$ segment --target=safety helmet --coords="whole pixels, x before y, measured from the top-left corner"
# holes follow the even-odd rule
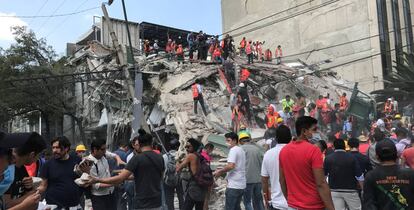
[[[246,132],[241,132],[239,135],[239,140],[247,138],[250,139],[250,135]]]
[[[86,147],[82,144],[79,145],[78,144],[75,150],[77,152],[86,151]]]
[[[395,119],[401,119],[401,115],[400,114],[396,114],[395,117]]]
[[[283,123],[283,118],[278,118],[277,121],[277,123]]]

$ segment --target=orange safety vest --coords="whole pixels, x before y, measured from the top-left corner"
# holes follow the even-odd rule
[[[251,44],[248,43],[246,47],[246,54],[251,54],[252,52]]]
[[[241,48],[245,48],[246,44],[246,40],[242,39],[244,40],[241,40],[240,45]]]
[[[278,48],[276,48],[275,52],[275,56],[278,57],[282,57],[283,55],[281,47],[280,49]]]
[[[218,48],[217,47],[214,51],[213,56],[214,58],[219,57],[221,57],[221,50]]]
[[[269,128],[273,127],[277,127],[278,123],[277,122],[278,117],[279,119],[279,114],[276,112],[272,114],[268,114],[266,115],[267,117],[267,127]]]
[[[176,54],[178,55],[182,55],[183,53],[183,48],[182,47],[178,47]]]
[[[390,103],[386,102],[384,106],[384,112],[389,113],[391,113],[393,109],[392,104],[393,103]]]
[[[318,109],[322,109],[324,106],[324,99],[319,99],[317,100],[316,101],[316,106]]]
[[[224,42],[226,41],[222,40],[220,44],[221,48],[224,48],[225,43]]]
[[[267,49],[265,52],[265,56],[267,61],[271,61],[272,59],[272,54],[271,50]]]
[[[340,99],[340,110],[345,110],[348,106],[348,101],[346,97],[347,96],[341,96]]]
[[[198,84],[194,84],[193,86],[192,84],[192,91],[193,99],[200,97],[199,96]]]
[[[240,79],[241,83],[242,82],[246,81],[249,77],[250,76],[250,72],[246,69],[242,69]]]

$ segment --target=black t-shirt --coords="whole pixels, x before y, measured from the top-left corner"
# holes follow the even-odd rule
[[[368,171],[372,170],[372,167],[368,157],[364,155],[359,152],[355,151],[351,151],[353,152],[350,152],[358,162],[362,171],[364,174],[365,176]]]
[[[164,171],[164,162],[162,156],[152,151],[145,151],[134,156],[127,164],[126,169],[134,174],[136,194],[134,202],[137,206],[134,207],[140,209],[151,208],[156,208],[161,206],[161,188],[162,174]]]
[[[81,193],[81,189],[74,181],[78,176],[74,171],[74,166],[82,160],[76,156],[69,156],[69,159],[65,160],[61,160],[53,159],[45,163],[41,171],[40,177],[48,180],[48,184],[45,197],[48,204],[54,204],[60,207],[70,207],[78,205],[80,201]]]
[[[378,166],[367,174],[364,182],[363,205],[363,209],[372,210],[370,209],[380,210],[403,209],[409,210],[414,209],[414,171],[411,169],[401,169],[396,165],[391,166]]]
[[[328,175],[329,179],[329,185],[332,190],[357,190],[357,181],[355,177],[360,177],[362,174],[359,164],[355,158],[350,154],[344,151],[336,151],[325,158],[324,165],[325,175]]]
[[[16,199],[22,197],[25,193],[29,191],[29,190],[26,189],[23,184],[23,178],[25,177],[29,177],[28,173],[25,167],[24,166],[18,167],[16,165],[15,170],[14,180],[12,184],[5,194],[10,194],[11,198],[12,199]]]

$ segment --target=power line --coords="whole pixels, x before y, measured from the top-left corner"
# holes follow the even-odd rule
[[[52,32],[50,32],[46,35],[46,39],[47,38],[55,32],[57,31],[57,29],[61,27],[69,18],[69,16],[67,16],[63,21],[58,24],[55,28],[50,31]],[[80,4],[75,10],[75,13],[79,11],[78,10],[89,0],[86,0]],[[95,9],[100,7],[94,7],[94,9]]]
[[[4,15],[0,16],[0,18],[33,18],[31,19],[40,18],[47,18],[60,17],[69,16],[77,14],[82,13],[93,10],[100,8],[101,7],[93,7],[86,9],[75,12],[59,14],[55,15],[46,15],[28,16],[14,16]]]
[[[218,36],[221,36],[243,28],[247,26],[249,26],[262,21],[278,15],[288,11],[291,10],[292,10],[315,1],[316,0],[312,0],[299,4],[293,7],[291,7],[276,13],[274,13],[265,17],[251,22],[238,27],[234,29],[232,29],[228,31],[224,32]]]
[[[281,18],[269,22],[241,32],[234,34],[232,34],[232,37],[237,37],[263,28],[288,20],[293,18],[307,13],[329,5],[341,1],[339,0],[331,0],[326,2],[325,2],[316,6],[312,7],[309,8]]]
[[[42,5],[37,11],[34,16],[37,16],[39,13],[44,7],[48,2],[48,0],[46,0]],[[33,19],[31,19],[28,24],[29,25],[32,23]]]
[[[47,17],[47,18],[39,28],[38,31],[40,31],[43,27],[53,15],[55,15],[56,12],[63,6],[66,1],[67,0],[63,0],[59,6],[51,13],[53,14],[49,16],[51,17]]]

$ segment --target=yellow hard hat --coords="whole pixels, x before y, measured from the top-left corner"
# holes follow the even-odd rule
[[[250,138],[250,135],[248,134],[249,133],[243,132],[239,134],[239,140],[240,140],[244,138]]]
[[[82,144],[81,144],[77,146],[75,150],[76,152],[85,151],[86,151],[86,147]]]
[[[396,114],[395,117],[395,119],[401,119],[401,115],[400,114]]]
[[[277,121],[277,123],[282,123],[283,122],[283,118],[278,118]]]

